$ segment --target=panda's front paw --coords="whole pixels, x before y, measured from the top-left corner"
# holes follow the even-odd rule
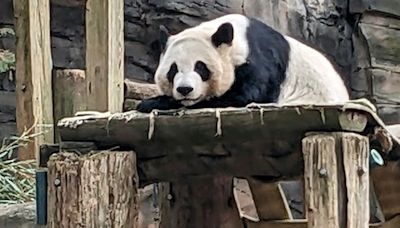
[[[155,107],[155,102],[151,100],[144,100],[140,103],[139,103],[136,109],[137,111],[145,113],[150,113],[153,109],[157,109]]]
[[[145,100],[144,100],[136,107],[137,111],[145,113],[150,113],[151,111],[155,109],[162,110],[176,109],[181,107],[182,105],[175,100],[171,97],[165,96],[160,96],[158,97],[152,98]]]

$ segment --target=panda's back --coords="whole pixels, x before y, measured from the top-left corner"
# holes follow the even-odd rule
[[[282,83],[280,95],[278,99],[278,103],[288,104],[299,103],[312,103],[316,104],[321,103],[341,103],[349,100],[348,92],[341,77],[337,72],[331,63],[323,54],[299,41],[287,36],[284,37],[288,42],[290,47],[289,62],[288,66],[286,70],[285,81]]]

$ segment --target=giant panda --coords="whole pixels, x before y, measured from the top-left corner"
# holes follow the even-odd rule
[[[158,67],[155,73],[155,81],[162,95],[142,101],[137,108],[140,112],[150,112],[155,109],[161,110],[176,109],[183,107],[192,108],[242,107],[251,103],[310,104],[342,103],[350,99],[347,90],[340,76],[328,59],[322,54],[316,50],[291,37],[283,35],[257,19],[235,14],[223,16],[213,20],[205,22],[174,35],[170,35],[166,28],[161,26],[160,43],[162,50]]]

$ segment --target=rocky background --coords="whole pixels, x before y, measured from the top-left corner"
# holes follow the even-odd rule
[[[400,0],[394,0],[125,0],[125,68],[126,77],[137,80],[151,82],[157,63],[158,56],[156,42],[159,24],[164,24],[173,32],[178,32],[187,27],[195,25],[205,20],[229,13],[238,13],[259,18],[279,31],[299,39],[324,52],[331,60],[335,62],[342,73],[353,98],[365,97],[376,103],[383,119],[389,124],[400,123]],[[53,63],[55,68],[85,69],[84,13],[84,0],[52,0],[51,25]],[[13,72],[8,72],[0,75],[0,139],[15,132],[15,107],[14,78]],[[0,27],[13,27],[13,13],[12,0],[0,0]],[[15,37],[9,36],[0,39],[0,48],[14,50]]]

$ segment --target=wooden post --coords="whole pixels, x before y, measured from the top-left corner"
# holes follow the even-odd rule
[[[123,30],[124,26],[124,0],[105,0],[101,1],[95,0],[87,0],[86,7],[86,78],[88,98],[88,110],[99,111],[121,112],[123,107],[124,75],[124,34]]]
[[[86,111],[88,106],[87,99],[86,88],[85,73],[83,70],[73,69],[68,69],[64,70],[53,70],[53,88],[54,118],[55,124],[61,119],[65,117],[72,116],[79,111]],[[55,132],[55,140],[58,141],[58,130],[56,127]]]
[[[91,155],[85,155],[81,156],[71,153],[57,153],[51,157],[48,163],[48,227],[96,227],[137,228],[138,217],[137,214],[137,196],[138,180],[136,166],[136,158],[135,153],[131,152],[102,151]]]
[[[305,197],[306,213],[309,228],[317,228],[321,227],[330,228],[367,228],[369,223],[369,165],[368,161],[369,153],[369,145],[368,138],[354,133],[320,133],[307,136],[303,140],[305,191]]]
[[[32,0],[26,1],[18,0],[14,0],[14,11],[16,19],[16,35],[17,39],[16,50],[16,87],[17,105],[16,110],[17,126],[19,134],[34,126],[33,133],[44,133],[34,139],[27,147],[20,147],[18,155],[21,160],[38,158],[39,150],[39,145],[43,143],[52,143],[54,139],[53,130],[52,94],[51,73],[52,65],[51,54],[50,31],[50,16],[49,0]]]
[[[194,177],[189,180],[182,180],[178,182],[173,182],[165,199],[161,201],[161,220],[160,227],[165,228],[173,227],[176,228],[184,228],[188,227],[195,228],[202,228],[206,227],[215,228],[243,228],[242,223],[234,199],[232,189],[232,177],[225,177]]]

